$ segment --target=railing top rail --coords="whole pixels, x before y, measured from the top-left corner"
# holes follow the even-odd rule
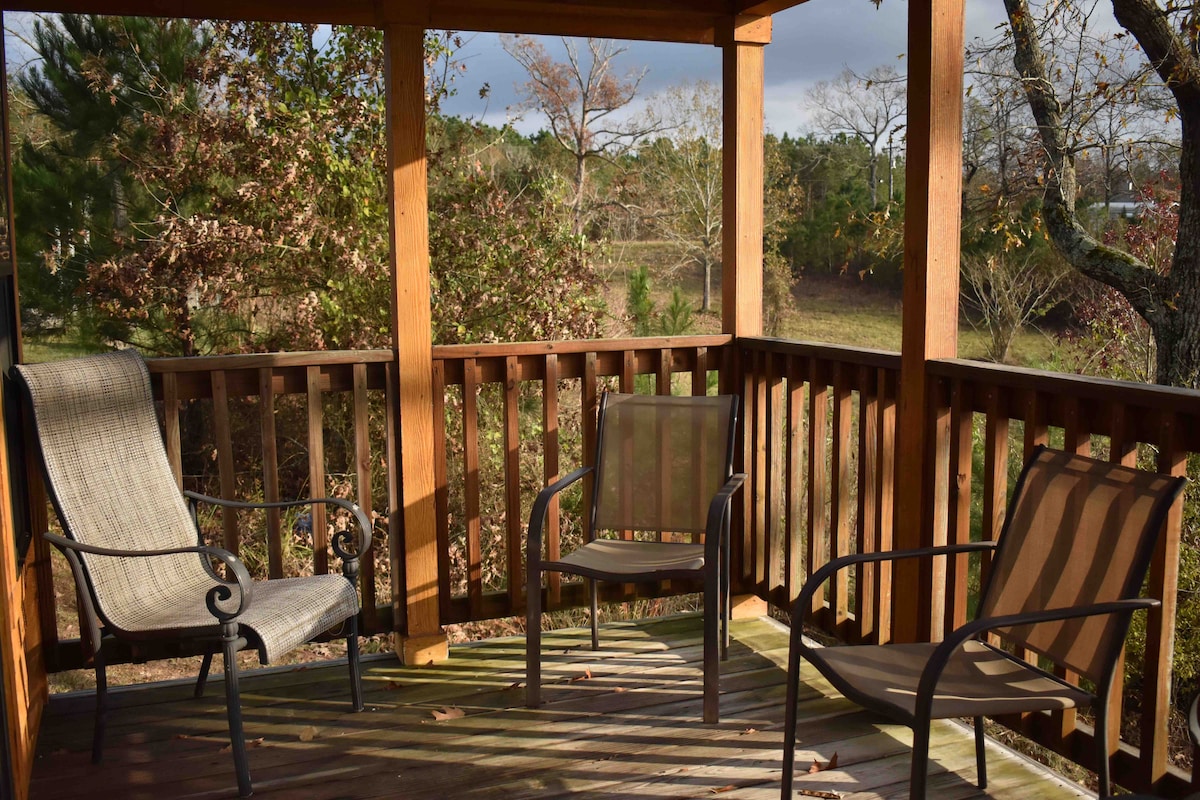
[[[945,359],[932,362],[928,371],[933,376],[979,382],[1010,389],[1065,394],[1098,401],[1193,414],[1200,414],[1200,391],[1176,387],[1053,372],[960,359]]]
[[[658,337],[635,337],[620,339],[600,339],[545,342],[493,343],[449,345],[435,345],[431,354],[435,360],[516,356],[529,356],[634,350],[652,350],[668,348],[718,347],[731,344],[735,338],[728,334]]]
[[[789,355],[801,355],[865,366],[889,369],[899,369],[901,356],[899,352],[872,349],[841,345],[767,337],[744,337],[737,340],[738,346],[753,350]]]
[[[361,363],[385,363],[395,360],[394,351],[385,349],[369,350],[317,351],[304,351],[189,357],[172,357],[148,359],[147,364],[151,373],[187,373],[266,368],[287,368],[296,367],[350,365]]]

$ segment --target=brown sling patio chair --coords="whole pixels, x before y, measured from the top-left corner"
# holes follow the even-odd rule
[[[178,490],[169,465],[154,408],[148,371],[138,353],[125,351],[58,362],[16,367],[26,391],[46,484],[66,537],[48,533],[44,536],[63,552],[72,569],[81,606],[82,630],[94,655],[97,691],[92,760],[101,760],[107,685],[101,637],[107,635],[137,643],[153,640],[188,641],[204,655],[195,695],[201,695],[215,650],[223,653],[228,720],[239,791],[245,797],[252,792],[239,700],[236,652],[253,647],[265,665],[302,643],[341,625],[347,640],[354,711],[362,710],[356,616],[360,607],[356,590],[359,554],[364,553],[371,522],[355,504],[332,498],[271,503],[239,503]],[[333,538],[332,549],[343,561],[343,574],[264,581],[252,580],[243,563],[229,551],[201,545],[195,514],[198,501],[237,508],[277,508],[322,503],[343,507],[354,517],[360,532],[340,531]],[[227,578],[217,576],[213,560],[225,566]]]
[[[815,572],[802,589],[792,613],[782,797],[790,799],[794,766],[800,657],[809,660],[843,695],[864,707],[897,720],[914,730],[909,796],[917,800],[925,797],[931,719],[973,717],[979,787],[987,788],[983,717],[1002,714],[1047,711],[1090,705],[1094,708],[1100,796],[1109,794],[1107,698],[1133,611],[1158,605],[1158,600],[1138,597],[1153,550],[1168,511],[1186,479],[1147,472],[1040,447],[1032,455],[1020,476],[998,541],[855,555],[836,559]],[[991,566],[980,596],[976,618],[936,643],[820,647],[807,645],[802,636],[803,613],[822,584],[836,571],[855,564],[963,553],[992,550]],[[986,633],[996,633],[1016,647],[1031,650],[1094,683],[1094,694],[1068,683],[982,640]]]
[[[542,573],[553,571],[584,576],[590,584],[592,647],[598,649],[596,580],[630,583],[670,580],[703,579],[704,600],[704,722],[718,722],[718,649],[724,657],[728,644],[728,576],[730,499],[746,479],[744,474],[732,474],[733,444],[737,418],[737,396],[681,397],[605,393],[599,407],[595,465],[582,467],[539,492],[531,511],[527,547],[527,706],[540,705]],[[543,557],[542,529],[551,498],[589,474],[593,480],[587,542],[561,558],[550,560]],[[597,531],[643,531],[691,535],[692,542],[651,541],[597,537]],[[718,619],[722,623],[720,647],[718,643]]]

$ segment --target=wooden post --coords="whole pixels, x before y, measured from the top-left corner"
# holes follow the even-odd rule
[[[770,41],[771,17],[733,17],[726,28],[718,29],[717,43],[722,47],[723,67],[723,188],[722,331],[738,336],[760,336],[763,331],[762,297],[763,277],[763,170],[764,100],[763,95],[764,45]],[[752,481],[734,499],[732,535],[736,553],[738,536],[749,536],[753,524],[748,515],[753,507],[750,497]],[[733,391],[743,382],[735,375],[723,376],[723,391]],[[742,424],[748,432],[751,418],[747,394],[742,411]],[[733,606],[740,608],[753,597],[733,598]],[[743,470],[751,466],[750,453],[742,452]]]
[[[763,154],[763,95],[764,39],[769,41],[770,17],[748,21],[736,17],[722,37],[723,59],[723,200],[722,314],[723,331],[738,336],[757,336],[762,334],[763,228],[764,159]]]
[[[423,60],[423,28],[388,24],[385,28],[388,156],[392,283],[392,339],[397,361],[395,388],[399,402],[400,473],[390,478],[399,482],[403,508],[404,577],[393,581],[393,606],[405,606],[406,629],[395,633],[395,649],[405,664],[421,664],[448,658],[447,638],[440,625],[435,501],[432,342]]]
[[[933,473],[930,461],[937,423],[948,416],[927,406],[932,401],[927,372],[928,361],[957,355],[957,315],[959,287],[964,0],[909,0],[909,99],[903,293],[903,327],[899,407],[895,545],[897,549],[933,544]],[[931,629],[932,594],[945,588],[932,586],[932,572],[908,560],[896,564],[893,596],[895,641],[924,641]]]

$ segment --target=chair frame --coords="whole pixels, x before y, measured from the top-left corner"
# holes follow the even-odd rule
[[[996,629],[1101,615],[1117,615],[1117,628],[1103,657],[1105,667],[1095,693],[1091,693],[1091,706],[1095,714],[1096,765],[1101,798],[1109,794],[1111,783],[1108,755],[1108,698],[1133,612],[1162,606],[1156,598],[1134,597],[1101,603],[976,619],[948,633],[926,662],[917,690],[915,712],[910,715],[878,702],[831,669],[826,669],[818,654],[808,660],[846,697],[866,709],[891,717],[914,731],[910,780],[910,800],[922,800],[926,795],[932,705],[937,684],[955,651],[965,643]],[[788,668],[784,751],[781,799],[791,800],[794,769],[801,659],[820,650],[804,643],[802,622],[815,594],[836,573],[854,565],[993,551],[997,557],[1005,546],[1015,504],[1021,498],[1027,475],[1045,446],[1038,446],[1030,456],[1019,477],[999,540],[875,553],[855,554],[835,559],[816,571],[803,587],[792,609]],[[1137,577],[1136,585],[1125,586],[1125,595],[1137,595],[1167,514],[1187,480],[1180,476],[1156,500],[1147,525],[1156,533],[1145,538],[1135,556],[1132,575]],[[973,717],[975,739],[978,785],[986,790],[987,781],[983,716]],[[1076,692],[1081,690],[1058,677],[985,643],[990,650],[1019,665]],[[991,585],[991,581],[983,587],[979,608]]]
[[[541,578],[543,572],[554,571],[580,575],[588,579],[592,648],[599,649],[597,580],[627,583],[702,578],[704,587],[703,718],[705,723],[717,723],[719,719],[719,661],[728,657],[730,600],[730,539],[731,499],[747,479],[746,473],[732,473],[732,466],[738,419],[738,397],[732,394],[725,465],[725,483],[710,501],[707,513],[704,547],[704,566],[698,569],[655,570],[643,573],[611,573],[542,559],[543,527],[551,501],[564,490],[587,476],[595,483],[604,463],[603,435],[609,392],[601,397],[597,420],[597,444],[594,465],[579,468],[539,492],[531,510],[527,539],[526,633],[526,706],[534,709],[541,704],[541,616],[543,609]],[[600,492],[594,484],[588,523],[588,543],[597,540],[596,525]]]
[[[102,761],[104,735],[107,725],[107,677],[103,643],[105,637],[133,642],[152,641],[195,642],[203,647],[203,659],[193,694],[197,698],[203,695],[214,652],[222,650],[228,725],[240,798],[253,794],[241,709],[236,653],[258,644],[239,630],[238,618],[252,605],[254,580],[239,557],[225,549],[204,545],[196,513],[201,503],[238,509],[277,509],[324,504],[345,509],[355,520],[359,535],[355,536],[349,529],[338,531],[331,537],[331,549],[342,562],[342,574],[358,592],[359,558],[367,551],[372,524],[361,508],[351,501],[331,497],[260,503],[229,500],[183,490],[196,536],[197,546],[151,550],[130,550],[100,547],[75,541],[67,529],[66,536],[44,531],[43,538],[61,552],[69,564],[76,587],[82,634],[86,639],[96,677],[96,699],[92,749],[93,764]],[[215,582],[204,601],[220,628],[219,635],[194,634],[191,628],[140,633],[121,630],[105,616],[96,598],[93,582],[81,555],[146,559],[193,552]],[[352,708],[356,713],[364,710],[358,639],[358,613],[348,617],[343,624],[351,683]],[[24,408],[30,424],[26,440],[33,443],[46,492],[60,521],[66,519],[45,462],[41,441],[31,423],[34,418],[30,393],[24,392]],[[217,605],[236,596],[238,601],[232,610]],[[224,567],[228,576],[222,577],[212,567],[215,560]]]

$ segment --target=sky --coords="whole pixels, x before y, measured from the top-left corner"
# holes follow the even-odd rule
[[[772,43],[765,49],[765,111],[767,131],[780,135],[809,133],[810,126],[804,105],[806,89],[819,81],[832,79],[846,67],[861,73],[887,63],[904,72],[908,0],[885,0],[877,10],[871,0],[812,0],[774,16]],[[466,34],[466,43],[458,55],[467,68],[456,84],[457,94],[443,105],[444,112],[500,125],[510,120],[521,133],[534,133],[546,124],[533,113],[517,119],[511,109],[519,101],[514,87],[526,79],[521,67],[501,48],[498,34]],[[684,81],[701,79],[720,84],[720,49],[714,46],[627,42],[628,49],[617,62],[621,72],[632,69],[649,68],[641,87],[642,98]],[[976,37],[990,38],[1005,19],[1002,0],[966,0],[966,34],[968,41]],[[551,54],[561,58],[563,52],[560,40],[543,36],[541,40]],[[485,81],[491,88],[487,101],[479,99],[479,89]]]

